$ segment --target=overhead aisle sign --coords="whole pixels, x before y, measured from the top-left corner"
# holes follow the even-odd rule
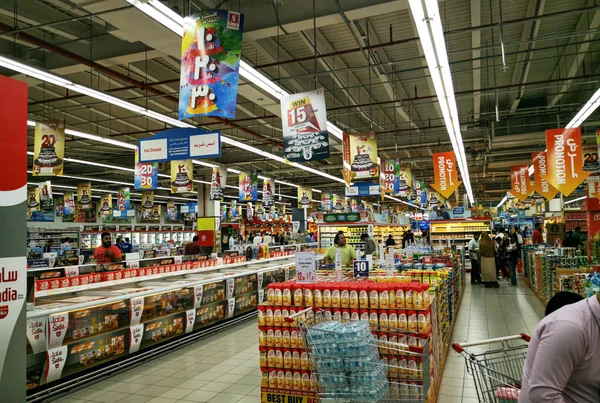
[[[434,189],[446,199],[453,194],[462,182],[458,180],[455,153],[451,151],[452,152],[445,152],[433,154],[434,177],[435,183],[430,185]]]
[[[532,190],[530,184],[529,174],[528,169],[529,169],[528,165],[510,166],[511,178],[511,188],[510,193],[520,201],[522,202],[527,199]]]
[[[558,192],[553,186],[549,184],[545,177],[547,176],[548,172],[547,156],[546,152],[536,152],[532,153],[532,157],[534,170],[534,179],[533,190],[543,197],[547,200],[550,200],[554,198]]]
[[[220,131],[208,132],[200,129],[192,128],[174,128],[162,131],[149,138],[138,140],[139,156],[139,162],[162,162],[176,160],[184,160],[198,158],[206,158],[219,157],[221,154],[221,146]]]
[[[583,164],[581,138],[581,133],[580,128],[573,128],[571,129],[555,129],[546,131],[546,141],[548,165],[548,173],[544,176],[547,182],[563,194],[568,197],[591,173],[583,171]]]

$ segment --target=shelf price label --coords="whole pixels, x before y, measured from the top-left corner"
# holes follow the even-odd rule
[[[389,246],[387,256],[386,254],[385,259],[386,275],[389,276],[393,276],[394,274],[395,267],[394,248]]]
[[[336,248],[335,263],[335,275],[336,281],[341,281],[342,279],[342,263],[341,252],[339,248]]]
[[[353,266],[354,277],[369,277],[370,262],[366,260],[358,260],[354,261]]]
[[[193,331],[194,323],[195,325],[196,309],[186,310],[186,333],[189,333]]]
[[[432,264],[433,260],[431,256],[422,256],[422,263],[425,264]]]
[[[136,297],[130,299],[130,326],[134,326],[140,324],[140,322],[144,308],[144,297]]]
[[[234,314],[235,308],[235,298],[229,298],[228,301],[228,307],[227,316],[228,318],[232,318]]]
[[[60,347],[63,343],[63,341],[69,325],[69,313],[58,313],[60,314],[50,315],[48,320],[49,322],[49,328],[48,349]]]
[[[203,291],[203,285],[196,285],[198,286],[194,286],[194,308],[198,308],[202,305]]]
[[[140,344],[141,344],[144,332],[144,324],[138,324],[130,327],[130,345],[129,352],[130,354],[139,351]]]

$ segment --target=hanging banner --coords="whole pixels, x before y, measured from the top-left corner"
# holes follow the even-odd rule
[[[322,192],[321,195],[321,210],[327,212],[332,212],[333,210],[333,200],[334,196],[333,193],[327,192]]]
[[[298,204],[298,208],[310,208],[312,204],[312,190],[311,188],[299,187],[297,190]]]
[[[92,208],[92,189],[90,181],[85,183],[81,183],[77,184],[77,205],[79,209],[86,210]]]
[[[344,197],[340,195],[334,194],[333,197],[333,212],[338,213],[342,213],[344,210]]]
[[[591,173],[583,171],[583,165],[580,128],[574,128],[572,129],[555,129],[546,131],[546,143],[547,151],[548,173],[545,177],[549,184],[551,185],[564,195],[569,196]]]
[[[510,166],[511,178],[511,189],[509,192],[516,198],[522,202],[528,197],[532,190],[530,186],[530,182],[528,169],[529,169],[528,165]]]
[[[64,120],[52,120],[54,121],[36,122],[34,136],[34,151],[32,172],[33,170],[33,176],[61,176],[63,173],[65,138],[65,129]]]
[[[28,191],[28,199],[27,208],[30,216],[32,212],[36,211],[40,211],[41,207],[40,200],[40,194],[39,189],[40,188],[37,187],[30,189]]]
[[[143,191],[142,194],[142,201],[141,205],[142,213],[146,211],[151,211],[154,207],[154,192],[152,191]]]
[[[446,198],[436,191],[431,191],[433,192],[429,192],[429,207],[432,207],[445,204]]]
[[[532,156],[534,171],[534,180],[535,182],[532,187],[536,192],[547,200],[550,200],[554,198],[558,192],[553,186],[551,186],[545,178],[548,173],[547,158],[546,152],[533,152]]]
[[[111,194],[107,194],[101,196],[100,202],[98,206],[98,212],[101,217],[107,217],[111,215],[112,211],[112,196]]]
[[[262,202],[257,202],[255,211],[257,219],[265,221],[267,219],[266,215],[266,211],[264,207]]]
[[[398,191],[395,195],[406,197],[410,196],[412,192],[411,188],[412,184],[412,172],[410,167],[401,167],[399,171],[399,180]]]
[[[139,156],[139,161],[144,163],[151,162],[161,162],[199,158],[219,157],[221,154],[220,131],[208,132],[195,128],[174,128],[161,131],[151,137],[138,140]]]
[[[426,206],[428,203],[428,196],[427,187],[425,183],[424,182],[415,180],[413,183],[413,187],[415,191],[416,202],[422,206]]]
[[[240,217],[238,213],[237,206],[237,200],[232,200],[231,203],[229,212],[229,216],[232,220],[232,221],[237,219]]]
[[[194,188],[193,183],[193,165],[192,160],[173,160],[170,162],[171,180],[171,193],[186,193],[193,192]]]
[[[343,140],[344,172],[344,178],[347,184],[354,178],[378,178],[379,174],[379,166],[377,162],[377,141],[375,132],[361,133],[354,134],[344,133]]]
[[[381,190],[380,185],[375,182],[356,182],[345,188],[345,196],[379,196]]]
[[[51,183],[50,180],[42,183],[38,184],[40,199],[41,211],[46,212],[50,212],[53,207],[53,199]]]
[[[175,202],[171,200],[170,200],[168,201],[167,202],[166,213],[166,217],[167,221],[171,222],[175,222],[179,219],[178,214]]]
[[[281,98],[281,111],[285,158],[293,162],[302,162],[329,158],[329,137],[327,129],[327,121],[324,92],[322,88],[318,90],[285,96]]]
[[[462,182],[458,180],[455,153],[452,151],[448,152],[445,152],[433,154],[434,179],[434,183],[429,185],[445,198],[450,197],[460,185]]]
[[[600,200],[600,181],[596,180],[591,180],[593,181],[587,180],[588,186],[588,197],[592,198],[593,197]]]
[[[139,153],[136,147],[135,154],[134,184],[134,189],[139,190],[147,190],[151,189],[153,190],[158,188],[158,163],[154,162],[150,163],[139,163]]]
[[[247,202],[248,201],[258,201],[258,171],[254,170],[250,172],[240,172],[239,177],[239,200]]]
[[[211,183],[210,196],[210,200],[217,200],[221,201],[224,200],[224,193],[226,185],[227,175],[227,168],[222,166],[214,166],[212,169]]]
[[[75,213],[75,198],[73,193],[71,192],[65,192],[63,198],[63,218],[66,217],[70,217],[74,215]]]
[[[179,102],[178,115],[180,120],[197,116],[218,116],[231,119],[235,118],[238,88],[239,70],[242,47],[242,39],[244,15],[236,12],[224,10],[210,10],[198,15],[186,17],[183,22],[184,28],[182,42]]]
[[[583,163],[584,163],[583,167],[584,171],[590,172],[593,175],[600,175],[600,166],[598,158],[598,145],[589,145],[587,146],[583,146]]]
[[[131,208],[130,196],[131,196],[129,187],[122,187],[118,189],[117,202],[117,210],[122,211],[129,211]]]
[[[266,207],[270,206],[274,204],[274,199],[273,190],[274,188],[272,179],[264,179],[263,182],[262,198],[264,206]]]
[[[380,192],[382,200],[385,198],[385,194],[395,194],[399,192],[400,182],[400,165],[398,159],[388,159],[380,158]]]

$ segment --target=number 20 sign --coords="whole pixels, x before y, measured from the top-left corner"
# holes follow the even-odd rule
[[[138,153],[136,149],[135,160],[135,167],[134,188],[137,190],[150,190],[157,189],[158,185],[158,163],[138,163]]]

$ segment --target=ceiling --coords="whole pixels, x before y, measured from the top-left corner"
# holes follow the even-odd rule
[[[329,121],[350,132],[376,131],[380,156],[397,158],[412,166],[413,176],[430,183],[433,173],[431,153],[452,150],[407,1],[349,0],[325,0],[303,3],[286,0],[170,0],[162,2],[183,15],[217,6],[246,14],[242,58],[291,93],[324,87]],[[439,2],[473,191],[478,202],[498,202],[509,188],[509,166],[531,161],[531,152],[544,150],[544,130],[564,126],[598,88],[600,51],[600,6],[585,0],[448,0]],[[179,37],[123,0],[31,0],[0,3],[0,53],[158,112],[176,118],[181,45]],[[29,82],[29,118],[34,120],[64,118],[69,128],[133,143],[169,126],[155,120],[53,85],[0,68],[0,73]],[[205,128],[218,129],[231,138],[277,155],[283,155],[279,103],[252,83],[240,80],[236,119],[226,121],[205,117],[187,121]],[[342,184],[259,156],[244,149],[223,145],[222,157],[213,161],[238,169],[258,169],[275,179],[322,190],[342,191]],[[67,157],[132,168],[133,151],[106,144],[67,136]],[[132,183],[131,172],[66,162],[64,174]],[[342,156],[337,138],[332,138],[331,158],[309,164],[314,168],[341,178]],[[584,142],[595,145],[595,130],[599,123],[595,113],[582,126]],[[198,179],[210,180],[209,169],[199,167]],[[79,180],[61,177],[56,183],[71,185]],[[293,187],[281,186],[279,193],[295,194]],[[117,186],[98,182],[94,187],[109,189]],[[237,178],[229,174],[228,184],[235,185]],[[29,131],[29,145],[33,149],[33,130]]]

